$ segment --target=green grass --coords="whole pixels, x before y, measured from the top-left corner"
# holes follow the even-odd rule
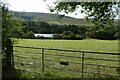
[[[39,47],[52,48],[57,48],[68,49],[83,50],[97,51],[110,52],[118,52],[118,40],[100,40],[92,39],[78,40],[41,40],[37,39],[39,40],[35,39],[23,39],[18,41],[20,42],[16,45],[27,46],[35,46]]]
[[[118,52],[118,41],[116,40],[98,40],[94,39],[76,40],[48,40],[26,39],[21,39],[17,45],[22,46],[33,46],[49,48],[55,48],[66,49],[83,50],[95,51],[110,52]],[[81,72],[75,72],[63,70],[58,70],[50,68],[45,68],[45,76],[37,74],[34,76],[33,74],[32,77],[35,77],[55,77],[65,77],[69,78],[72,77],[77,78],[81,78]],[[42,61],[40,60],[29,59],[25,58],[21,58],[15,57],[15,61],[23,62],[27,63],[31,63],[35,65],[31,66],[30,66],[22,64],[16,64],[16,68],[29,69],[33,72],[38,71],[38,72],[42,72],[42,68],[40,66],[42,63]],[[85,65],[84,67],[84,71],[88,71],[102,73],[118,75],[116,71],[116,68],[106,68],[99,66],[91,66]],[[41,50],[29,49],[18,48],[14,48],[14,50],[18,50],[23,52],[17,52],[19,53],[14,52],[14,55],[24,56],[28,56],[34,58],[38,58],[38,59],[42,58],[41,54],[31,54],[25,52],[39,52],[41,53]],[[55,62],[49,61],[51,62],[45,61],[45,66],[51,66],[55,67],[68,69],[81,70],[81,64],[77,64],[69,63],[69,65],[68,66],[60,65],[59,62]],[[74,62],[80,62],[83,60],[80,58],[71,58],[67,57],[55,56],[45,55],[46,60],[47,59],[50,59],[59,61]],[[85,63],[98,64],[108,66],[118,66],[118,62],[107,61],[95,60],[85,59]],[[118,59],[118,56],[115,56],[103,54],[97,54],[85,53],[85,57],[96,58],[104,58],[116,60]],[[82,56],[82,54],[78,52],[74,53],[76,52],[54,51],[56,50],[51,51],[49,50],[45,50],[45,54],[59,54],[73,56]],[[90,77],[91,78],[95,77],[100,78],[105,78],[106,76],[94,74],[93,73],[89,74],[88,73],[83,76],[86,78]],[[25,73],[21,74],[25,77],[27,77],[23,75],[27,75]],[[29,74],[28,76],[31,78]],[[108,75],[107,77],[109,77]]]

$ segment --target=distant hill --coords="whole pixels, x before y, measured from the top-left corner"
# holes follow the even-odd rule
[[[88,26],[92,25],[92,18],[88,23],[84,18],[78,19],[71,17],[67,16],[61,17],[61,18],[60,20],[60,15],[56,14],[45,13],[31,12],[21,12],[11,11],[12,15],[16,17],[20,17],[26,19],[31,19],[35,20],[44,21],[50,23],[65,24],[69,24],[84,25]],[[115,23],[113,24],[117,25],[118,24],[118,20],[114,20]]]
[[[12,15],[16,17],[20,17],[26,19],[30,19],[42,21],[45,21],[49,23],[65,24],[70,24],[83,25],[91,25],[92,24],[90,20],[90,22],[87,22],[84,18],[78,19],[66,16],[62,17],[61,18],[60,20],[60,15],[56,14],[44,13],[30,12],[19,12],[11,11]],[[61,16],[63,16],[62,14]]]

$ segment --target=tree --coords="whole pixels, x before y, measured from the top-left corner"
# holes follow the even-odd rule
[[[2,10],[2,49],[3,61],[2,59],[3,64],[6,64],[2,66],[5,66],[2,68],[7,68],[12,69],[13,64],[12,66],[11,62],[11,58],[9,57],[11,57],[11,53],[7,52],[7,48],[9,48],[6,46],[12,46],[15,40],[14,38],[16,37],[16,34],[14,34],[15,32],[18,33],[22,30],[22,20],[19,20],[13,17],[10,13],[8,9],[8,4],[2,2],[1,1],[0,6]],[[8,44],[9,41],[10,44]],[[9,63],[6,63],[7,62]]]
[[[104,2],[101,1],[97,2],[56,2],[55,4],[56,6],[52,8],[50,8],[50,10],[55,12],[55,11],[59,12],[64,11],[66,13],[73,12],[77,10],[77,8],[78,10],[80,5],[82,8],[81,13],[84,13],[88,16],[84,17],[88,20],[91,18],[93,19],[94,27],[95,25],[96,29],[105,29],[103,28],[107,26],[111,27],[113,25],[113,21],[116,16],[118,13],[118,8],[117,8],[120,4],[119,2]]]
[[[114,36],[115,38],[120,39],[120,32],[116,32]]]
[[[28,31],[30,32],[27,32],[26,37],[30,39],[31,39],[35,38],[34,33],[32,31]]]
[[[40,33],[44,33],[47,34],[51,33],[51,27],[49,23],[43,21],[41,22],[40,23]]]

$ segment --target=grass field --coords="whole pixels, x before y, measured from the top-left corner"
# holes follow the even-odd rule
[[[78,40],[41,40],[37,39],[39,40],[35,39],[23,39],[18,41],[20,42],[16,45],[27,46],[35,46],[39,47],[52,48],[57,48],[68,49],[83,50],[97,51],[110,52],[118,52],[118,40],[100,40],[92,39]]]
[[[109,52],[118,52],[118,41],[116,40],[98,40],[94,39],[76,40],[48,40],[26,39],[21,39],[17,45],[22,46],[35,46],[43,48],[56,48],[65,49],[82,50],[96,51]],[[72,77],[77,78],[81,78],[81,72],[75,72],[62,70],[58,70],[50,68],[45,68],[45,75],[44,77],[65,77],[69,78]],[[16,64],[16,68],[22,68],[26,69],[31,68],[31,71],[35,71],[42,72],[42,70],[39,65],[42,65],[41,60],[36,60],[32,59],[24,58],[15,57],[15,61],[23,62],[28,63],[34,64],[36,65],[32,66],[21,64]],[[84,67],[84,71],[96,72],[100,73],[111,74],[118,75],[117,71],[116,73],[116,68],[110,68],[98,66],[94,66],[86,65]],[[18,48],[14,48],[14,50],[23,51],[21,52],[15,52],[14,55],[24,56],[28,56],[34,58],[42,58],[41,54],[28,54],[25,52],[41,52],[41,50],[29,49]],[[81,70],[81,64],[75,64],[71,63],[67,66],[63,65],[61,65],[57,62],[51,62],[45,61],[45,65],[47,66],[51,66],[59,68],[72,69],[77,70]],[[45,58],[59,61],[74,62],[81,62],[82,60],[83,59],[77,58],[75,58],[56,56],[45,55]],[[85,59],[85,63],[100,64],[100,65],[111,66],[118,66],[118,62],[111,61],[93,60]],[[94,58],[100,58],[104,59],[105,58],[107,59],[118,60],[118,56],[104,55],[99,54],[95,54],[85,53],[85,57]],[[67,55],[72,56],[82,56],[82,54],[77,52],[76,53],[74,52],[56,51],[53,50],[53,51],[46,50],[45,53],[46,54],[52,54],[54,55],[59,54],[63,54],[67,56]],[[101,78],[102,77],[104,78],[105,76],[97,74],[91,74],[88,73],[84,75],[85,78],[92,77],[92,78],[95,77]],[[43,76],[39,74],[33,74],[33,76],[23,73],[22,76],[25,77],[26,77],[26,75],[31,78],[32,77],[43,77]],[[30,72],[29,74],[31,74]],[[108,75],[107,77],[109,77]]]

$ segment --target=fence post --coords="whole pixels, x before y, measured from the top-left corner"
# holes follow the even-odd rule
[[[44,75],[44,48],[42,48],[42,71]]]
[[[84,72],[84,51],[82,54],[82,80],[83,80]]]
[[[119,77],[118,76],[119,80],[120,80],[120,68],[117,69],[119,69],[118,75]],[[118,52],[120,52],[120,45],[117,46],[119,47]],[[120,55],[118,55],[118,60],[120,60]],[[120,61],[118,61],[118,66],[120,66]],[[119,43],[117,44],[120,44],[120,38],[118,38],[119,42],[118,40]]]
[[[14,60],[13,49],[13,44],[11,47],[11,56],[12,68],[15,69],[14,64]]]
[[[7,65],[9,69],[14,69],[14,64],[13,60],[14,62],[13,57],[13,47],[11,39],[7,39],[6,44],[7,42],[6,47],[6,57]]]

